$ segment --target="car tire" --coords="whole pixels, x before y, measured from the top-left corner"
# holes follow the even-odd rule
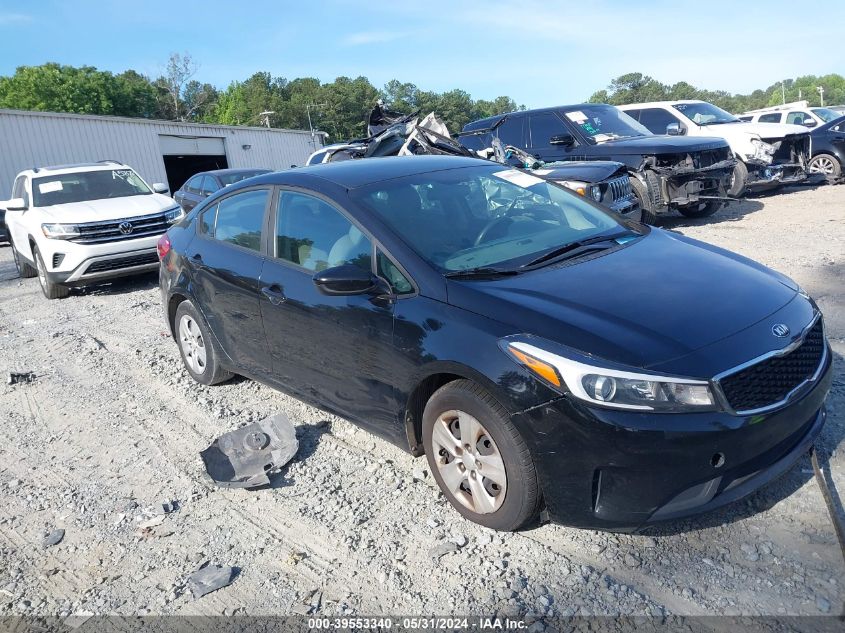
[[[220,365],[221,353],[198,311],[189,300],[184,300],[177,308],[174,319],[173,330],[185,368],[194,380],[205,385],[214,385],[225,381],[231,378],[233,374]]]
[[[659,200],[655,200],[654,196],[655,194],[649,191],[650,188],[658,186],[655,179],[646,174],[646,178],[649,183],[649,188],[644,184],[634,175],[630,175],[630,182],[633,190],[638,200],[641,211],[641,223],[653,225],[657,222],[658,216],[655,210],[658,205]]]
[[[745,193],[748,179],[748,170],[744,162],[737,160],[731,178],[731,183],[727,193],[730,197],[739,198]]]
[[[10,243],[13,255],[13,258],[17,272],[21,278],[32,278],[37,276],[37,270],[22,259],[15,244],[10,237]]]
[[[33,253],[36,263],[36,271],[42,291],[45,297],[50,300],[61,299],[68,297],[70,293],[70,288],[64,285],[55,283],[48,278],[45,264],[37,247],[33,249]]]
[[[722,207],[722,203],[718,201],[711,201],[701,204],[696,207],[690,207],[677,209],[685,217],[694,219],[708,217],[714,214]]]
[[[441,387],[429,399],[424,410],[422,425],[423,443],[430,469],[443,494],[460,514],[471,521],[492,529],[507,531],[518,530],[536,521],[542,502],[537,475],[531,454],[505,408],[480,386],[470,380],[456,380]]]
[[[836,157],[830,154],[822,153],[816,155],[809,161],[808,168],[810,172],[823,174],[829,178],[838,178],[842,172],[842,166]]]

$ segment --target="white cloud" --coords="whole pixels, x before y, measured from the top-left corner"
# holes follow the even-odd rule
[[[385,43],[401,39],[409,35],[407,32],[387,31],[370,31],[368,32],[359,32],[350,34],[341,39],[341,43],[348,46],[354,46]]]
[[[0,13],[0,26],[12,24],[22,23],[31,21],[31,16],[25,14],[15,13]]]

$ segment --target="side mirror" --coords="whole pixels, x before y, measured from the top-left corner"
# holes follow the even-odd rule
[[[6,204],[6,211],[26,211],[28,208],[28,206],[23,198],[11,198]]]
[[[551,145],[557,145],[570,146],[574,144],[575,140],[572,134],[567,133],[563,134],[557,135],[551,137],[549,141]]]
[[[666,128],[666,134],[672,136],[679,136],[684,134],[685,130],[681,127],[680,123],[675,122],[667,125]]]
[[[153,183],[152,187],[154,192],[160,194],[165,194],[169,192],[169,186],[163,183]]]
[[[313,282],[322,293],[328,295],[356,295],[367,294],[376,295],[387,294],[391,292],[386,283],[380,278],[375,276],[369,271],[353,264],[345,264],[317,272],[313,277]]]
[[[804,125],[804,126],[809,128],[814,127],[818,124],[817,123],[814,119],[810,118],[805,118],[802,124]]]

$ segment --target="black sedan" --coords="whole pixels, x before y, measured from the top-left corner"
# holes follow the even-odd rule
[[[212,194],[226,187],[252,177],[269,173],[268,169],[221,169],[197,173],[183,184],[173,195],[174,200],[179,203],[186,212],[191,210],[200,202]]]
[[[165,315],[190,376],[204,384],[220,383],[236,373],[256,379],[346,418],[426,460],[445,496],[462,515],[488,527],[513,531],[542,517],[575,526],[625,530],[718,507],[746,495],[789,469],[812,443],[826,421],[825,400],[831,381],[831,357],[818,307],[791,280],[748,259],[677,234],[625,220],[565,188],[525,172],[478,160],[438,156],[417,156],[327,164],[263,176],[214,194],[160,239],[160,283]]]
[[[812,157],[809,164],[810,171],[823,174],[832,180],[836,180],[842,175],[845,168],[845,117],[841,117],[816,128],[810,132],[812,143]]]

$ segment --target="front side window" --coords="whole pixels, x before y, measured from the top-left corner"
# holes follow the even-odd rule
[[[762,114],[757,122],[768,123],[779,123],[782,115],[781,113],[771,113],[767,114]]]
[[[388,282],[395,293],[399,295],[413,292],[413,285],[395,264],[379,249],[377,252],[377,274]]]
[[[321,199],[305,194],[285,190],[280,194],[276,215],[275,253],[278,258],[315,272],[345,264],[354,264],[371,271],[372,244],[360,229],[334,207]]]
[[[549,112],[546,113],[531,115],[529,124],[531,133],[531,145],[536,148],[543,147],[550,147],[552,137],[563,135],[569,133],[564,124],[555,113]]]
[[[611,214],[597,208],[560,186],[519,170],[484,165],[419,174],[377,183],[350,191],[353,200],[375,213],[407,244],[424,259],[444,273],[483,267],[510,268],[527,263],[547,251],[582,240],[627,231]],[[386,270],[384,277],[394,282]]]
[[[202,181],[200,192],[204,195],[209,195],[218,190],[218,186],[214,178],[210,176],[206,175]]]
[[[560,111],[561,116],[571,122],[587,137],[590,142],[599,143],[621,138],[635,137],[651,135],[649,130],[624,112],[613,106],[602,104],[587,104]]]
[[[15,181],[13,186],[12,193],[12,198],[22,198],[26,203],[26,187],[25,189],[26,177],[24,176],[19,176]]]
[[[265,215],[265,210],[269,195],[269,190],[261,189],[236,194],[223,199],[214,207],[202,213],[200,224],[200,231],[218,240],[260,252],[261,244],[261,233]]]
[[[646,108],[640,112],[639,122],[655,134],[665,135],[667,132],[667,127],[671,124],[681,123],[676,117],[661,108]]]
[[[787,114],[786,123],[788,124],[799,125],[814,126],[816,121],[807,113],[802,111],[794,111]]]
[[[710,103],[702,102],[696,102],[692,103],[681,103],[673,105],[674,108],[683,114],[690,120],[698,125],[703,126],[719,124],[734,123],[740,121],[735,116]]]
[[[114,169],[72,173],[34,178],[33,183],[34,206],[47,206],[94,200],[152,194],[152,192],[138,175],[131,169]]]

